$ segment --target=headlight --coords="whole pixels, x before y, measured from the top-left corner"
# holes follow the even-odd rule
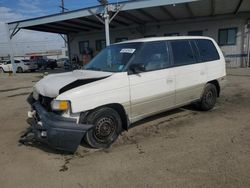
[[[51,102],[51,106],[52,110],[59,111],[65,111],[69,109],[70,109],[70,102],[65,100],[54,100]]]

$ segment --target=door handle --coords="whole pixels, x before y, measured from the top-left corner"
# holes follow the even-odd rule
[[[170,84],[174,82],[175,81],[171,78],[168,78],[167,80],[167,84]]]
[[[201,71],[200,74],[201,75],[205,75],[205,71]]]

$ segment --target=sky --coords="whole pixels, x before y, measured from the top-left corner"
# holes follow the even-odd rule
[[[61,6],[61,0],[0,0],[0,56],[8,54],[8,47],[6,37],[6,30],[4,26],[4,23],[20,20],[48,15],[58,13],[61,11],[60,4]],[[62,39],[59,35],[55,34],[50,34],[42,32],[37,32],[25,30],[21,30],[13,39],[13,45],[15,54],[20,55],[30,52],[36,52],[62,48],[64,43]],[[100,4],[95,0],[64,0],[65,8],[69,10],[74,10],[82,8],[94,6]],[[109,0],[109,2],[119,2],[123,0]]]

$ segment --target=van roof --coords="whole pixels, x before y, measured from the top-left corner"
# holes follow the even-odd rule
[[[139,42],[151,42],[155,41],[170,40],[176,40],[191,39],[204,39],[213,40],[213,39],[209,37],[199,36],[168,36],[166,37],[157,37],[143,38],[131,40],[125,41],[124,41],[116,44],[130,43]]]

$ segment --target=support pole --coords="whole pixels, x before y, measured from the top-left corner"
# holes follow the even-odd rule
[[[65,10],[64,4],[64,0],[61,0],[61,8],[62,8],[61,12],[64,13],[64,8]]]
[[[91,14],[95,16],[99,21],[105,25],[106,44],[106,46],[109,46],[110,44],[110,24],[111,22],[119,12],[124,6],[125,5],[121,6],[116,5],[116,6],[108,4],[108,1],[102,0],[98,0],[103,6],[104,7],[104,11],[101,15],[102,19],[91,10],[88,10]],[[109,12],[117,12],[110,18]]]
[[[11,36],[8,24],[5,24],[6,32],[7,36],[7,40],[9,51],[10,58],[12,67],[13,74],[17,73],[16,72],[16,67],[14,61],[14,53],[13,49]]]
[[[68,54],[69,62],[71,66],[71,70],[73,70],[72,61],[71,47],[70,42],[71,42],[69,34],[66,35],[67,39],[66,37],[67,44]]]
[[[106,46],[109,46],[110,44],[110,27],[109,29],[110,18],[108,10],[108,5],[105,6],[105,11],[103,17],[105,21],[105,27],[106,41]]]
[[[247,67],[250,67],[250,18],[247,23]]]

